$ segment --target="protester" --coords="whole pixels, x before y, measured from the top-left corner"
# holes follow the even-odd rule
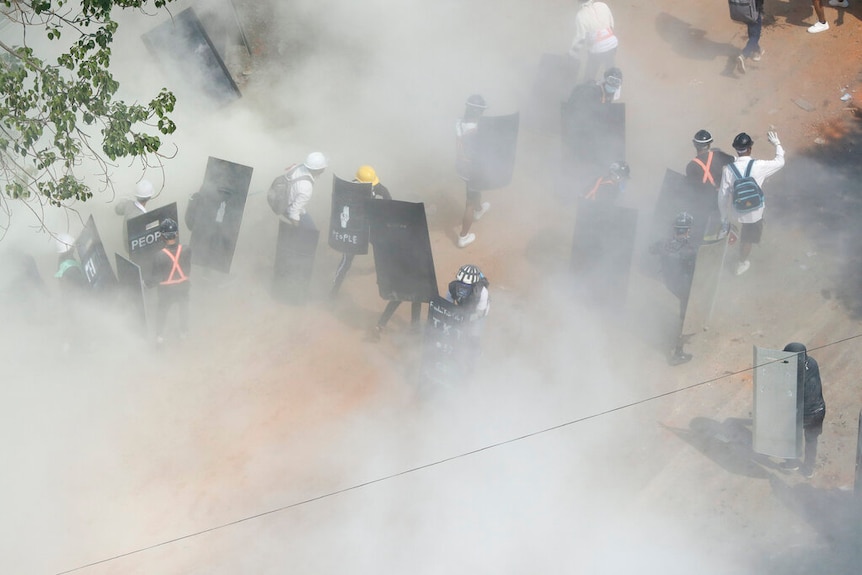
[[[575,17],[575,33],[569,53],[576,58],[585,45],[587,52],[587,57],[583,81],[590,82],[595,81],[596,75],[600,68],[609,69],[614,66],[616,53],[618,45],[618,39],[614,31],[614,20],[610,9],[606,3],[591,0],[579,0],[579,7]]]
[[[156,343],[160,345],[164,342],[166,322],[170,307],[177,306],[179,337],[184,340],[188,331],[188,314],[190,283],[189,278],[191,270],[191,250],[179,243],[177,222],[169,218],[162,221],[160,226],[161,237],[165,245],[152,259],[149,285],[158,285],[158,304],[156,312]]]
[[[327,166],[327,160],[321,152],[311,152],[303,163],[293,165],[286,169],[285,173],[274,180],[267,194],[267,199],[271,208],[281,220],[291,225],[316,229],[314,222],[308,214],[306,208],[313,194],[315,180],[324,172]]]
[[[147,212],[147,203],[153,196],[154,189],[152,183],[147,180],[142,180],[136,184],[134,199],[127,199],[119,203],[115,207],[115,214],[123,216],[123,231],[124,247],[129,251],[128,221]]]
[[[482,202],[481,192],[476,187],[476,176],[479,121],[487,106],[484,98],[480,95],[474,94],[467,99],[464,116],[456,122],[456,169],[459,177],[466,182],[466,202],[457,242],[458,248],[463,248],[475,241],[476,235],[470,231],[473,222],[479,220],[490,208],[490,202]]]
[[[799,376],[802,382],[803,396],[803,415],[804,457],[801,467],[799,461],[794,459],[788,460],[781,466],[786,469],[799,469],[806,478],[811,478],[814,474],[819,435],[821,434],[826,411],[826,407],[822,392],[822,385],[818,362],[809,355],[804,344],[793,341],[785,346],[784,351],[798,353],[800,365]]]

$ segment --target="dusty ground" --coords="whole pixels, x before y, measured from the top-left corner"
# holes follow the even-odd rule
[[[463,196],[458,181],[444,179],[412,192],[428,205],[431,237],[441,288],[461,263],[477,262],[491,280],[494,300],[479,375],[459,388],[419,396],[409,377],[417,355],[406,309],[399,310],[381,344],[362,340],[384,305],[377,296],[371,257],[358,259],[337,303],[324,298],[338,256],[321,244],[314,280],[315,294],[305,308],[280,307],[267,295],[275,228],[263,205],[249,206],[232,277],[196,277],[193,338],[162,353],[69,358],[6,393],[7,476],[2,571],[10,573],[57,573],[86,565],[82,573],[163,573],[524,572],[580,572],[859,573],[859,518],[850,505],[860,399],[858,338],[860,331],[859,146],[862,131],[854,105],[839,101],[843,87],[861,101],[862,8],[826,9],[832,30],[812,37],[804,30],[813,20],[808,1],[767,2],[766,56],[741,78],[727,69],[744,42],[744,29],[728,21],[725,9],[682,0],[612,2],[618,24],[629,132],[628,153],[634,176],[625,203],[640,210],[640,229],[646,229],[665,168],[682,170],[691,155],[690,134],[706,126],[725,150],[735,133],[748,130],[758,142],[754,156],[768,156],[765,131],[774,124],[787,151],[787,168],[767,184],[769,226],[745,277],[724,277],[711,330],[690,335],[691,364],[671,369],[663,361],[676,303],[655,279],[644,242],[640,242],[626,306],[611,318],[578,303],[556,283],[564,274],[575,211],[556,199],[554,164],[541,161],[558,150],[554,137],[522,130],[516,177],[509,188],[492,193],[493,210],[475,228],[480,240],[461,252],[452,243]],[[816,477],[807,481],[754,457],[749,446],[752,345],[777,348],[792,340],[805,341],[821,364],[828,410]],[[537,21],[515,28],[525,34],[546,35],[523,60],[537,63],[540,53],[568,47],[569,2],[553,2]],[[567,423],[560,429],[321,500],[321,496]],[[266,77],[251,75],[244,87],[249,100],[266,101]],[[63,364],[87,375],[87,385],[64,386]],[[15,362],[39,361],[41,349],[12,347]],[[314,210],[322,223],[329,207],[326,193],[317,193]],[[258,58],[268,57],[266,35],[255,36]]]

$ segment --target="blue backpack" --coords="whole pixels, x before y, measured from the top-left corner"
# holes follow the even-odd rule
[[[750,174],[755,160],[752,159],[747,166],[744,175],[740,173],[734,162],[728,164],[736,177],[732,185],[732,206],[737,213],[744,214],[761,208],[764,204],[764,195],[762,189],[756,181]]]

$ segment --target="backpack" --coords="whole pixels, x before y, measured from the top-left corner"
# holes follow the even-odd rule
[[[743,176],[733,162],[728,164],[736,177],[732,185],[732,204],[735,211],[741,214],[747,213],[758,209],[764,205],[764,195],[762,189],[756,181],[750,174],[755,160],[750,160]]]
[[[731,19],[738,22],[749,24],[756,24],[758,20],[758,11],[756,5],[756,0],[728,0]]]
[[[274,179],[267,193],[267,202],[274,213],[279,216],[286,215],[289,205],[289,200],[290,190],[293,183],[302,180],[313,181],[310,176],[299,176],[295,178],[291,177],[296,169],[299,167],[299,164],[292,164],[286,171],[286,173]]]

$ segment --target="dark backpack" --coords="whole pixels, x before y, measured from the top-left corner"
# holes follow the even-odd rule
[[[747,213],[758,209],[764,205],[764,195],[762,189],[756,181],[750,174],[755,160],[750,160],[743,176],[733,162],[728,164],[736,177],[732,185],[732,204],[735,211],[741,214]]]
[[[303,176],[293,177],[293,173],[299,166],[299,164],[294,164],[287,169],[286,173],[276,178],[272,183],[267,193],[267,200],[270,207],[276,215],[282,216],[286,214],[289,207],[289,197],[291,185],[295,182],[302,180],[313,181],[311,177],[307,176]]]
[[[728,0],[731,19],[738,22],[749,24],[753,24],[757,23],[758,17],[758,11],[756,5],[756,0]]]

